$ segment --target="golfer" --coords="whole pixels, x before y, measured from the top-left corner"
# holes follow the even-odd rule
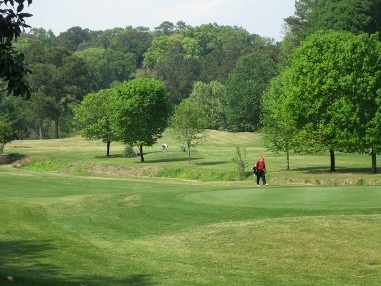
[[[265,172],[266,174],[266,168],[265,161],[263,156],[261,156],[257,162],[255,166],[256,168],[256,172],[257,186],[260,186],[259,182],[262,177],[262,179],[263,185],[268,186],[268,185],[266,181]]]

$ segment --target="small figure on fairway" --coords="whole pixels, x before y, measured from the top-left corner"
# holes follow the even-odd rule
[[[180,147],[182,152],[186,152],[186,148],[185,148],[184,144],[180,144],[182,145]]]
[[[261,157],[257,162],[255,166],[256,170],[256,172],[257,186],[261,186],[259,184],[260,179],[262,179],[263,183],[263,185],[268,186],[267,182],[265,177],[266,169],[265,161],[263,156],[261,156]]]
[[[162,146],[163,152],[167,152],[168,146],[166,143],[163,143]]]

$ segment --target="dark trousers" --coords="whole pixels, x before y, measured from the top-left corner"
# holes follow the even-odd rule
[[[266,183],[265,173],[262,169],[262,171],[257,171],[256,175],[257,177],[257,185],[259,185],[260,178],[262,178],[263,184],[264,186]]]

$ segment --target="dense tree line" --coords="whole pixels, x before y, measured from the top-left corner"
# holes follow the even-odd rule
[[[79,110],[88,108],[89,114],[102,114],[102,118],[92,130],[82,129],[82,133],[102,131],[97,137],[109,145],[114,139],[140,146],[150,146],[160,135],[160,129],[149,138],[137,137],[137,132],[129,129],[121,133],[123,126],[118,125],[125,114],[137,112],[139,104],[116,120],[114,115],[123,110],[121,104],[116,110],[105,112],[92,105],[111,100],[115,104],[115,90],[129,87],[128,83],[140,78],[145,85],[150,78],[162,83],[168,97],[168,116],[173,110],[176,118],[183,118],[179,111],[193,109],[205,123],[205,128],[235,131],[262,131],[267,146],[272,150],[286,153],[288,169],[290,151],[313,153],[327,151],[330,155],[331,164],[330,170],[335,172],[335,152],[366,153],[372,155],[372,171],[376,173],[376,155],[381,153],[380,131],[381,58],[380,40],[381,24],[381,0],[296,0],[295,5],[295,14],[285,19],[285,37],[280,43],[249,33],[243,28],[210,24],[193,27],[181,21],[176,24],[166,21],[152,31],[144,27],[128,27],[97,31],[73,27],[57,36],[41,28],[33,29],[22,35],[17,34],[18,42],[11,48],[23,52],[32,72],[27,78],[31,84],[31,99],[27,101],[20,97],[7,97],[4,93],[0,94],[0,120],[9,123],[19,138],[34,136],[41,138],[64,136],[76,132],[73,116]],[[125,127],[145,129],[143,122],[135,122],[131,126],[125,122]],[[137,99],[128,92],[124,92],[131,102]],[[10,81],[3,77],[0,84],[4,85]],[[116,133],[118,137],[109,136],[108,132]]]
[[[381,153],[380,135],[381,131],[380,119],[381,109],[381,45],[380,40],[381,0],[342,0],[338,1],[318,0],[298,0],[295,15],[285,19],[288,26],[288,31],[282,44],[283,59],[282,72],[273,79],[263,99],[263,132],[268,147],[276,151],[287,152],[287,168],[289,168],[289,155],[291,151],[314,153],[328,150],[330,155],[330,171],[335,172],[335,151],[371,154],[372,162],[372,172],[376,174],[376,155]]]
[[[212,84],[216,83],[222,86],[223,93],[219,95],[220,99],[219,115],[222,119],[212,122],[206,127],[216,129],[229,129],[237,131],[255,131],[259,129],[257,117],[253,118],[250,108],[245,109],[246,115],[236,105],[238,97],[242,96],[255,98],[255,110],[260,110],[261,91],[265,86],[255,90],[245,89],[236,90],[233,85],[239,80],[239,69],[250,69],[250,63],[242,62],[239,68],[235,67],[242,57],[253,57],[259,60],[258,64],[265,67],[269,62],[273,67],[278,60],[279,46],[273,40],[256,35],[252,35],[242,28],[209,24],[193,27],[181,22],[174,24],[170,22],[164,22],[152,31],[144,27],[134,27],[116,28],[103,31],[93,31],[79,27],[73,27],[58,35],[41,28],[34,28],[20,36],[14,46],[25,55],[29,69],[34,72],[27,77],[31,85],[32,96],[28,102],[21,99],[12,99],[2,94],[0,116],[9,116],[10,106],[18,112],[11,116],[18,116],[17,120],[23,122],[13,126],[15,130],[22,130],[23,138],[33,137],[46,138],[66,136],[75,132],[73,117],[73,110],[89,94],[117,86],[126,81],[142,77],[158,79],[163,82],[169,94],[169,99],[172,109],[184,99],[197,92],[197,83]],[[257,73],[254,79],[243,78],[240,82],[249,81],[248,85],[258,80],[258,86],[268,82],[270,74],[262,75]],[[206,106],[202,106],[207,116],[214,117]],[[246,122],[234,122],[240,117]]]

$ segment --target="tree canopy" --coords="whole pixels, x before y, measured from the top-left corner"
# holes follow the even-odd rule
[[[381,87],[381,45],[378,39],[378,35],[371,35],[361,34],[357,36],[349,32],[327,31],[313,34],[296,49],[290,60],[290,64],[282,76],[282,87],[280,91],[286,98],[280,102],[287,107],[283,109],[276,109],[279,113],[288,112],[295,121],[295,125],[297,129],[297,148],[310,152],[314,152],[325,148],[329,150],[331,155],[331,171],[335,171],[334,151],[359,152],[373,153],[373,160],[375,160],[375,152],[380,153],[380,142],[377,135],[380,130],[379,122]]]
[[[24,60],[24,54],[14,49],[12,43],[20,36],[22,31],[30,26],[26,24],[25,19],[33,15],[23,12],[24,8],[24,3],[31,4],[33,0],[20,0],[16,1],[12,0],[0,1],[0,80],[5,81],[7,84],[8,93],[13,95],[30,97],[30,88],[29,83],[26,78],[27,74],[30,72]]]
[[[135,145],[139,147],[141,162],[144,162],[143,146],[152,146],[160,138],[162,133],[168,125],[168,120],[170,112],[170,107],[168,99],[168,94],[165,89],[163,83],[159,80],[147,78],[138,78],[116,87],[116,92],[113,99],[114,105],[114,109],[113,118],[120,140],[126,144]]]

